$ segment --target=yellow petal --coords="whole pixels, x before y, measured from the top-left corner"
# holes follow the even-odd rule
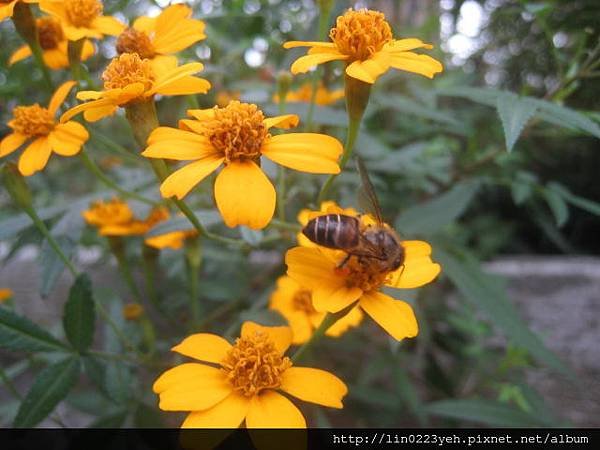
[[[39,5],[40,9],[45,12],[58,17],[64,21],[68,21],[68,17],[66,11],[65,6],[63,2],[58,2],[54,0],[40,0]]]
[[[293,63],[290,69],[293,74],[305,73],[306,72],[316,65],[335,60],[343,60],[348,59],[348,55],[343,55],[338,52],[332,49],[332,53],[321,53],[306,55],[299,58]]]
[[[216,204],[227,226],[234,227],[241,225],[245,225],[253,229],[261,229],[268,225],[274,213],[276,200],[276,192],[270,181],[260,168],[253,161],[233,161],[224,167],[217,177],[214,187]]]
[[[217,155],[217,151],[212,146],[207,138],[191,132],[167,127],[159,127],[152,132],[148,139],[148,146],[142,154],[143,156],[153,158],[163,158],[177,160],[189,160],[200,159],[212,155]]]
[[[335,48],[335,44],[332,42],[327,42],[305,41],[288,41],[283,44],[283,48],[287,49],[299,47],[314,47],[312,46],[321,47],[328,47]]]
[[[184,428],[207,428],[211,429],[228,428],[238,428],[246,416],[250,405],[250,398],[235,393],[232,393],[223,400],[211,408],[203,411],[193,411],[187,417],[181,427]]]
[[[363,61],[355,61],[346,67],[346,74],[354,78],[370,84],[374,83],[379,76],[389,69],[390,65],[390,58],[388,54],[384,52],[377,52],[368,59]]]
[[[394,40],[384,45],[384,51],[395,52],[401,52],[421,48],[432,49],[433,45],[424,42],[419,39],[415,38],[408,38],[406,39]]]
[[[186,76],[186,77],[166,83],[157,88],[153,89],[153,92],[163,95],[185,95],[205,93],[211,88],[211,84],[206,80],[201,78],[190,76]]]
[[[291,344],[292,335],[290,327],[280,326],[273,327],[263,326],[254,322],[247,321],[243,323],[241,330],[241,336],[244,337],[253,336],[257,333],[267,334],[270,340],[274,343],[277,350],[282,354],[284,354]]]
[[[98,31],[103,34],[107,35],[111,35],[115,36],[120,34],[121,32],[125,30],[126,26],[115,18],[110,16],[100,16],[95,19],[92,23],[92,28]]]
[[[213,334],[202,333],[198,333],[185,338],[182,342],[172,348],[171,350],[198,360],[219,364],[224,358],[228,351],[232,348],[231,344],[221,337]]]
[[[215,114],[214,108],[210,108],[206,109],[191,109],[187,110],[187,115],[199,121],[201,121],[214,118],[214,112]]]
[[[102,106],[91,108],[84,110],[83,115],[85,120],[89,122],[95,122],[109,116],[113,115],[118,109],[116,105],[112,104],[108,104]]]
[[[188,76],[201,71],[203,67],[202,63],[197,62],[195,63],[190,63],[167,70],[163,73],[159,74],[151,89],[148,94],[158,93],[163,88],[167,89],[167,88],[183,78],[188,77]]]
[[[90,40],[85,40],[82,49],[81,59],[84,61],[88,59],[95,53],[95,48],[93,44]]]
[[[252,397],[246,419],[246,424],[247,428],[306,428],[306,422],[302,414],[292,402],[280,394],[274,391],[267,390],[258,395]]]
[[[363,314],[360,308],[358,306],[351,309],[347,314],[332,325],[326,332],[326,336],[336,337],[340,336],[351,328],[358,326],[362,322],[363,318]]]
[[[13,152],[17,149],[27,140],[27,136],[16,132],[14,132],[4,137],[0,142],[0,157],[3,157]]]
[[[207,138],[192,132],[170,127],[160,126],[152,131],[147,141],[149,145],[159,142],[172,140],[179,141],[188,141],[193,144],[202,144],[207,142]]]
[[[423,241],[402,241],[402,245],[405,251],[405,258],[404,265],[391,274],[387,285],[395,288],[410,289],[419,287],[431,282],[437,277],[441,270],[440,265],[432,261],[430,257],[431,253],[431,246],[427,243]]]
[[[58,48],[43,51],[43,57],[45,65],[54,70],[62,69],[69,66],[68,57],[66,47],[65,45],[63,50],[60,49],[61,43]],[[66,44],[65,40],[64,44]]]
[[[18,168],[21,174],[25,176],[29,176],[40,170],[44,169],[51,154],[51,149],[49,139],[44,136],[36,139],[24,150],[19,159],[18,164]]]
[[[18,1],[14,0],[13,1],[7,4],[0,3],[0,21],[2,21],[6,19],[7,18],[12,17],[13,13],[14,7],[17,2]]]
[[[172,5],[164,9],[156,19],[155,30],[158,35],[170,33],[172,29],[176,29],[184,19],[191,17],[192,11],[188,6],[180,4],[175,5]]]
[[[89,134],[85,128],[79,123],[72,121],[70,121],[65,123],[56,125],[53,131],[49,135],[50,146],[55,153],[64,156],[72,156],[78,153],[83,145],[89,138]]]
[[[374,292],[365,293],[360,300],[360,307],[387,332],[398,341],[408,337],[415,337],[418,333],[418,325],[412,307],[406,302],[394,299],[382,293]]]
[[[52,97],[49,103],[48,110],[52,116],[54,115],[69,93],[70,91],[77,83],[76,81],[67,81],[58,87]]]
[[[74,107],[65,112],[60,118],[60,122],[62,123],[66,122],[76,115],[82,112],[86,111],[90,111],[94,109],[104,110],[108,108],[112,108],[116,109],[112,100],[110,99],[100,98],[100,99],[81,104]]]
[[[296,397],[301,400],[326,406],[336,408],[343,408],[342,398],[347,394],[348,390],[345,384],[336,376],[326,371],[312,368],[294,366],[286,370],[282,375],[280,389],[287,393]]]
[[[17,62],[18,62],[31,56],[31,50],[28,45],[24,45],[20,47],[11,55],[11,56],[8,62],[9,67]]]
[[[389,53],[389,63],[391,67],[398,69],[423,75],[432,79],[435,74],[443,71],[443,67],[440,62],[427,55],[413,53],[411,52],[402,52],[400,53]]]
[[[288,114],[286,115],[282,115],[264,119],[263,123],[264,123],[267,128],[276,127],[286,129],[292,128],[297,126],[299,122],[299,117],[294,114]]]
[[[262,154],[278,164],[297,170],[310,173],[321,173],[338,174],[340,170],[337,160],[343,151],[343,146],[338,140],[328,135],[313,133],[290,133],[273,136],[263,144]]]
[[[215,154],[211,155],[193,162],[176,171],[166,178],[160,187],[161,195],[165,198],[169,198],[175,195],[179,200],[187,195],[191,189],[219,167],[223,163],[224,158]]]
[[[204,33],[205,24],[201,20],[190,19],[192,12],[191,8],[180,4],[168,7],[157,17],[155,25],[155,35],[153,43],[156,52],[164,54],[178,52],[206,37]]]
[[[77,41],[84,38],[95,38],[100,39],[102,36],[102,32],[94,28],[80,27],[76,27],[72,25],[67,22],[63,22],[62,25],[64,34],[68,40],[73,41]]]
[[[104,92],[100,91],[80,91],[76,93],[76,98],[83,101],[96,100],[101,98],[104,96]]]
[[[191,411],[204,410],[212,407],[228,396],[232,389],[230,384],[221,370],[204,364],[186,363],[165,371],[155,382],[152,390],[160,396],[159,408],[165,411]]]

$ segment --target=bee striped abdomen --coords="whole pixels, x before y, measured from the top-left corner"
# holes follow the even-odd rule
[[[335,249],[350,249],[355,247],[359,244],[360,225],[359,220],[355,217],[337,214],[330,214],[319,216],[309,221],[302,231],[306,237],[316,244]]]

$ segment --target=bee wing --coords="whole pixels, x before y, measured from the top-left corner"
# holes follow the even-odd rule
[[[358,202],[361,208],[366,212],[371,213],[379,224],[383,224],[384,222],[382,215],[381,208],[378,201],[374,187],[368,175],[368,172],[364,163],[360,157],[356,156],[357,169],[361,179],[361,185],[358,191]]]

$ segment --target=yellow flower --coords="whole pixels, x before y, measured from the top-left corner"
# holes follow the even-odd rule
[[[36,19],[39,41],[43,54],[44,63],[51,69],[61,69],[69,66],[67,47],[68,43],[59,20],[51,16],[47,16]],[[23,45],[14,52],[10,58],[9,66],[28,57],[33,53],[28,45]],[[86,60],[94,54],[94,47],[90,40],[86,39],[83,44],[81,57],[82,61]]]
[[[105,35],[117,35],[123,31],[126,26],[112,16],[102,16],[103,9],[103,5],[101,1],[97,0],[39,0],[40,9],[58,18],[62,23],[65,35],[68,40],[75,41],[88,37],[93,38],[101,38]]]
[[[5,288],[1,288],[0,291],[0,304],[13,297],[13,293],[11,289]]]
[[[340,250],[334,250],[320,246],[291,248],[286,254],[287,274],[302,286],[312,292],[313,307],[318,311],[337,312],[355,303],[370,316],[393,337],[398,340],[416,336],[418,332],[418,325],[412,307],[406,302],[397,300],[379,291],[382,286],[403,289],[413,289],[429,283],[436,278],[441,269],[440,265],[431,261],[431,247],[427,242],[411,240],[400,242],[404,250],[405,261],[396,271],[382,272],[379,264],[370,264],[363,258],[353,255],[346,260],[348,254]],[[375,221],[368,215],[359,216],[363,230],[373,225]]]
[[[153,209],[145,220],[141,220],[135,217],[128,204],[118,199],[113,199],[107,202],[101,201],[94,202],[88,210],[82,212],[82,216],[87,223],[98,228],[101,235],[106,236],[128,236],[143,235],[159,222],[166,220],[169,216],[168,212],[165,208],[161,207]]]
[[[188,238],[199,235],[196,230],[178,230],[151,237],[145,239],[145,244],[149,246],[160,250],[161,249],[169,248],[175,250],[182,248],[184,241]]]
[[[316,211],[307,209],[302,209],[298,214],[297,219],[301,225],[305,226],[310,220],[321,215],[334,214],[340,214],[353,216],[357,216],[358,212],[353,208],[342,208],[333,201],[325,201],[321,203],[320,210]],[[316,247],[318,245],[310,241],[301,231],[297,233],[297,240],[298,244],[304,247]]]
[[[130,303],[123,306],[122,312],[123,316],[126,320],[132,321],[136,320],[140,318],[144,312],[143,306],[138,303]]]
[[[312,335],[315,329],[320,325],[326,314],[325,312],[319,312],[314,309],[311,291],[302,287],[293,279],[288,276],[282,276],[277,281],[277,287],[270,299],[269,307],[274,310],[280,312],[288,322],[293,334],[292,344],[298,345],[307,342]],[[333,337],[338,337],[344,333],[350,328],[359,325],[362,320],[363,315],[360,309],[354,308],[348,314],[338,321],[326,331],[326,335]]]
[[[209,334],[194,334],[185,339],[171,350],[200,361],[202,363],[185,363],[163,373],[154,384],[153,389],[160,397],[159,408],[166,411],[191,411],[181,426],[185,428],[238,428],[245,419],[246,428],[305,428],[306,421],[299,409],[285,396],[277,391],[282,391],[301,400],[335,408],[342,408],[342,398],[347,394],[347,387],[339,378],[326,371],[304,367],[294,367],[290,359],[284,355],[291,342],[291,330],[287,327],[264,327],[252,322],[244,322],[240,336],[233,345],[217,335]]]
[[[14,8],[16,4],[20,1],[24,3],[38,3],[39,0],[0,0],[0,22],[10,17],[12,17]]]
[[[152,60],[154,64],[160,66],[166,58],[176,58],[172,56],[166,56],[180,51],[205,38],[204,30],[205,24],[200,20],[192,19],[192,8],[182,4],[176,4],[168,7],[157,17],[140,17],[134,21],[133,25],[122,32],[117,39],[116,47],[118,54],[129,53],[136,53],[142,58]]]
[[[223,164],[224,168],[217,177],[213,188],[217,206],[227,226],[245,225],[254,229],[264,228],[270,221],[275,210],[276,194],[273,185],[258,165],[263,155],[275,162],[289,168],[311,173],[339,173],[338,158],[342,151],[342,145],[338,140],[326,135],[311,133],[294,133],[271,136],[268,131],[270,127],[289,128],[298,124],[298,118],[294,115],[288,115],[266,118],[256,105],[233,101],[225,108],[216,107],[205,110],[187,110],[193,120],[185,119],[179,121],[180,129],[160,127],[153,131],[148,140],[148,146],[142,154],[147,157],[194,161],[170,175],[161,185],[161,195],[166,198],[174,196],[180,199],[186,196],[195,185]]]
[[[291,66],[291,71],[295,74],[307,72],[312,66],[335,60],[342,60],[346,62],[346,75],[367,83],[374,83],[377,78],[391,68],[412,72],[431,78],[437,73],[443,70],[442,64],[427,55],[419,54],[409,51],[420,48],[432,49],[432,45],[424,43],[420,40],[415,38],[401,39],[394,39],[391,29],[383,13],[364,9],[356,11],[349,9],[344,15],[337,17],[336,26],[331,29],[329,36],[332,42],[312,42],[292,41],[284,43],[284,48],[310,47],[308,54],[297,59]]]
[[[340,99],[344,97],[344,89],[339,89],[330,91],[321,81],[317,88],[315,98],[315,104],[323,106],[330,105],[336,102]],[[312,82],[306,82],[297,89],[288,93],[285,100],[289,103],[298,102],[303,102],[307,103],[311,101],[312,97]],[[279,95],[275,94],[273,97],[273,102],[279,102]]]
[[[79,100],[92,100],[79,105],[66,112],[61,118],[61,122],[69,119],[79,113],[84,111],[84,118],[88,121],[93,122],[113,114],[119,106],[123,106],[152,99],[155,94],[170,95],[184,95],[200,93],[206,93],[210,87],[210,83],[206,80],[190,75],[202,70],[204,66],[200,63],[191,63],[178,66],[176,60],[169,58],[163,61],[162,65],[152,65],[148,59],[143,59],[136,53],[123,53],[118,57],[114,58],[103,73],[104,91],[81,91],[76,95]]]
[[[27,106],[17,106],[13,111],[13,119],[7,123],[13,132],[0,141],[0,158],[10,154],[16,150],[27,141],[32,139],[31,143],[25,148],[18,161],[18,169],[22,175],[27,176],[44,169],[52,152],[62,156],[72,156],[79,153],[83,144],[88,140],[89,134],[81,124],[71,121],[59,124],[55,120],[54,116],[71,89],[76,83],[71,80],[61,85],[54,93],[47,108],[43,107],[38,104]]]

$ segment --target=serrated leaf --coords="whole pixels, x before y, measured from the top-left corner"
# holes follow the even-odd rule
[[[38,351],[63,351],[68,350],[66,346],[56,338],[40,327],[26,318],[18,315],[8,309],[0,307],[0,347],[11,350]]]
[[[80,274],[75,281],[70,290],[68,300],[65,305],[63,315],[63,325],[67,338],[73,347],[79,352],[84,352],[92,343],[95,326],[95,317],[94,304],[92,296],[92,287],[91,282],[87,274]]]
[[[467,300],[485,313],[493,324],[503,331],[506,337],[528,351],[536,360],[564,374],[569,374],[564,365],[553,352],[548,349],[537,335],[532,332],[527,325],[520,317],[514,307],[507,298],[503,287],[491,276],[483,272],[478,261],[467,255],[459,259],[442,250],[437,246],[435,252],[434,259],[441,264],[444,273],[451,281],[458,290]]]
[[[407,209],[401,213],[395,223],[395,227],[400,233],[407,234],[430,234],[439,230],[454,221],[462,215],[479,189],[479,183],[475,181],[470,181],[457,184],[449,191],[424,203],[413,206]]]
[[[537,110],[537,106],[527,98],[521,98],[513,94],[508,93],[498,97],[496,107],[501,120],[505,136],[506,148],[510,152],[513,148],[524,127]]]
[[[428,404],[425,408],[429,414],[499,427],[522,427],[527,426],[534,427],[549,426],[545,421],[509,405],[489,400],[477,399],[461,399],[457,400],[443,400]]]
[[[32,427],[36,425],[49,415],[60,402],[64,399],[75,384],[79,374],[79,360],[76,358],[70,358],[63,361],[51,365],[45,368],[38,376],[22,402],[14,422],[14,427]]]
[[[535,104],[538,108],[540,113],[540,117],[545,120],[558,125],[586,132],[596,137],[600,138],[600,126],[584,114],[571,108],[547,101],[538,99],[531,99],[531,102]]]
[[[41,267],[41,281],[40,294],[42,298],[46,298],[54,288],[65,268],[65,265],[63,261],[45,239],[41,249],[39,262]],[[72,239],[67,236],[55,236],[56,241],[66,257],[70,259],[75,249],[75,244]]]
[[[568,207],[564,199],[561,194],[557,190],[550,188],[545,188],[542,192],[547,203],[554,217],[556,224],[559,228],[563,226],[566,222],[568,218],[569,214]]]

